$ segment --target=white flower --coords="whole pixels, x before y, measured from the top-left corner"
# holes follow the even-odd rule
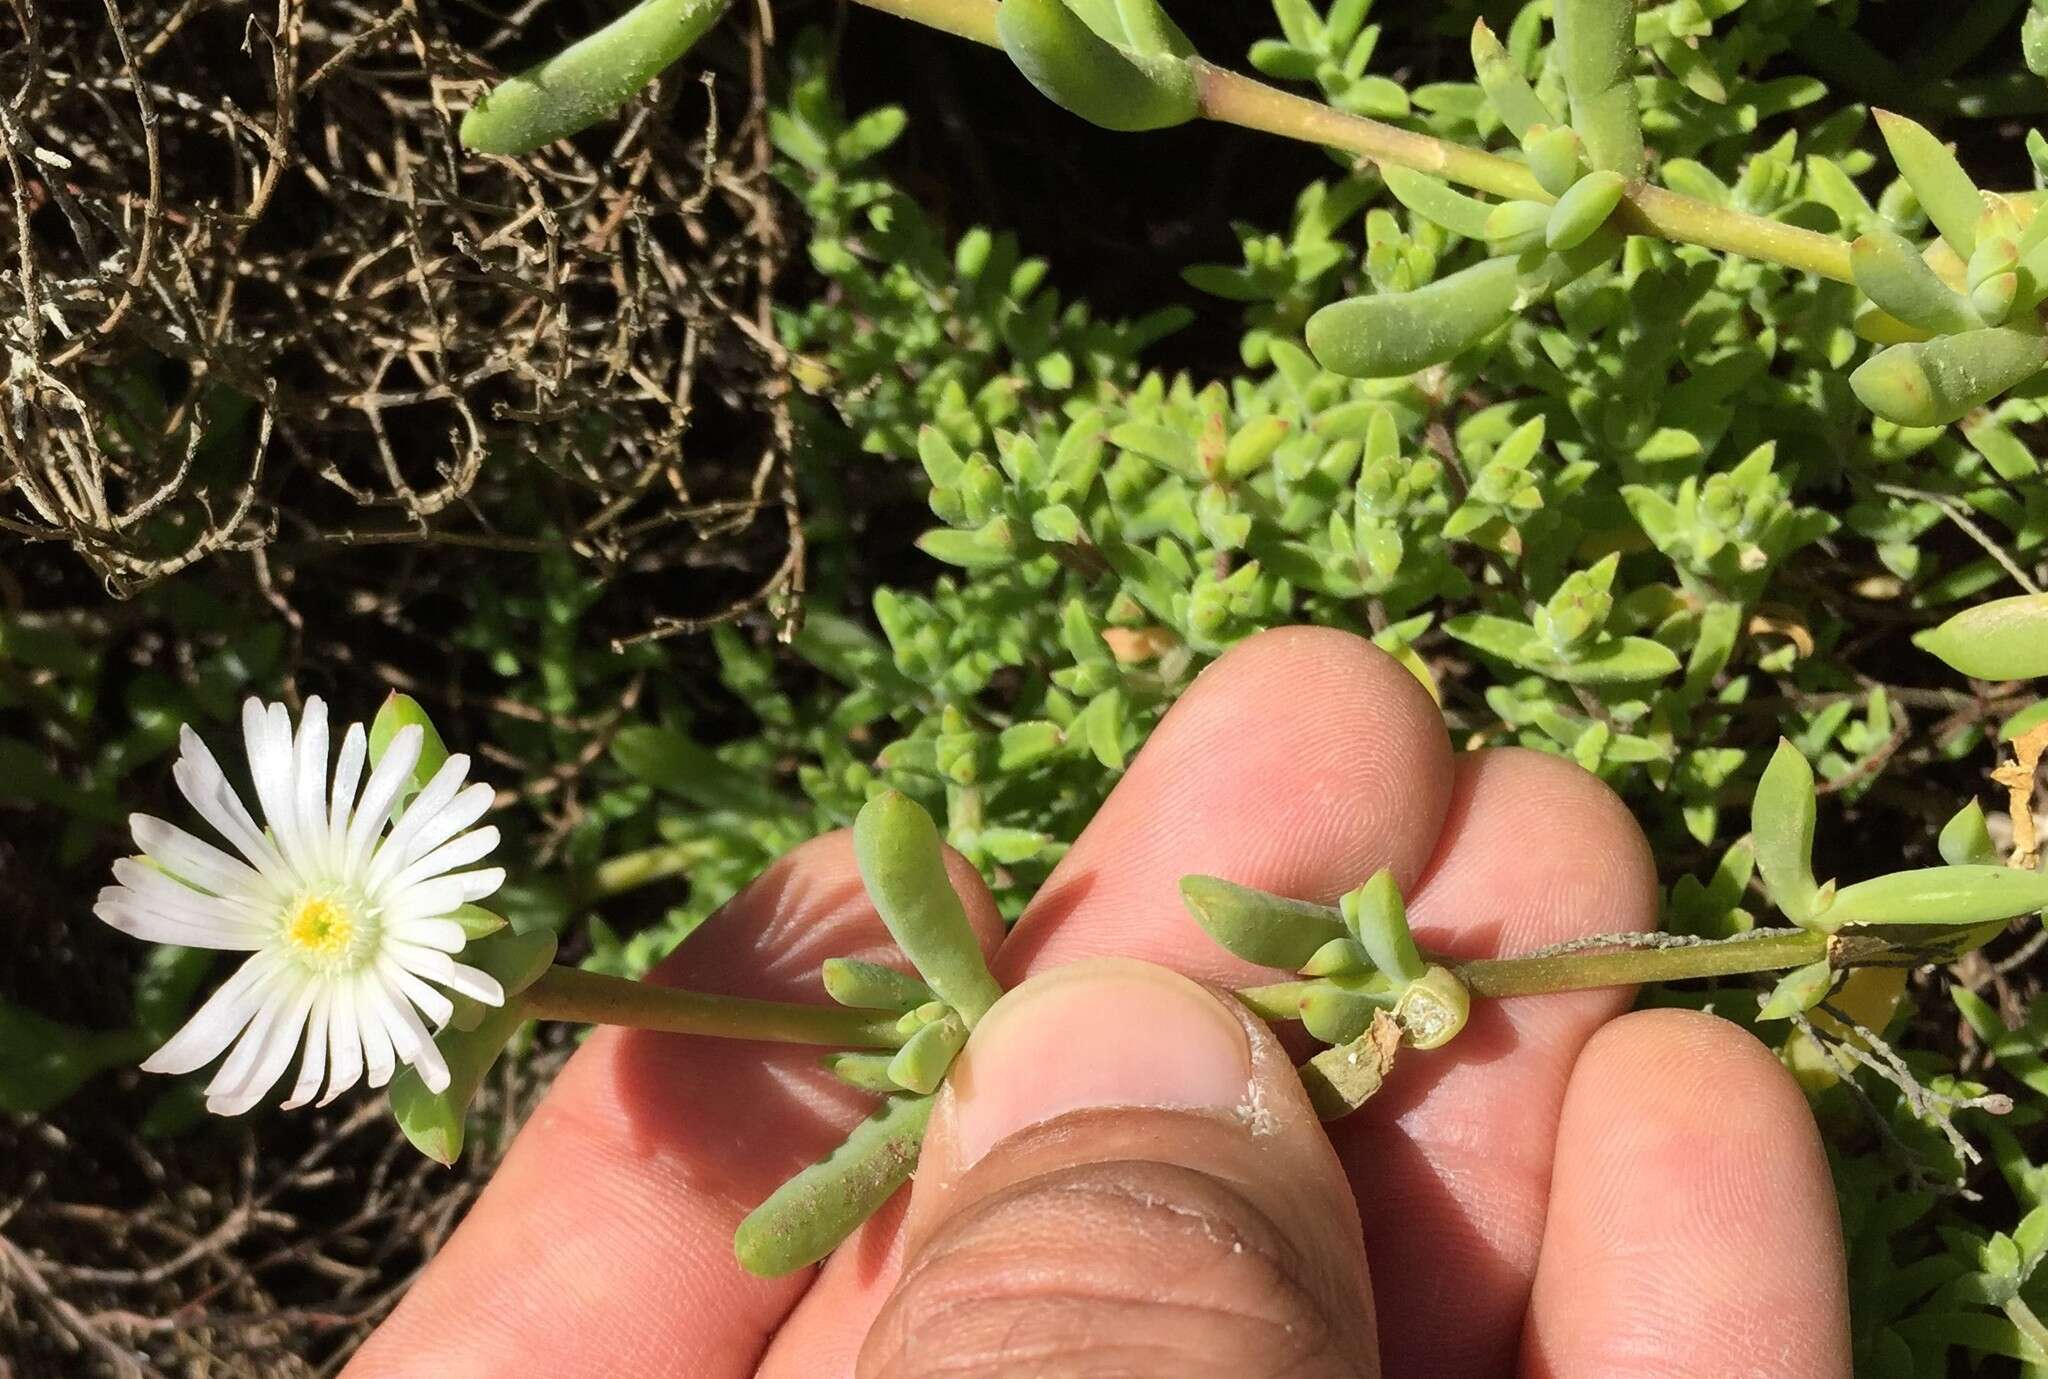
[[[299,1048],[305,1051],[287,1108],[308,1103],[326,1080],[325,1104],[367,1075],[370,1087],[384,1086],[399,1063],[414,1066],[431,1091],[446,1088],[449,1072],[420,1015],[444,1024],[454,1007],[436,984],[494,1006],[504,1001],[501,985],[488,974],[453,961],[467,935],[452,914],[502,885],[503,869],[457,870],[483,859],[499,841],[496,827],[472,828],[494,796],[488,785],[463,786],[469,758],[452,755],[386,833],[388,821],[418,762],[423,730],[412,724],[398,732],[357,796],[368,754],[365,727],[352,724],[343,739],[330,790],[328,714],[320,698],[309,698],[295,736],[287,709],[250,699],[243,705],[244,736],[263,825],[259,826],[195,732],[185,727],[173,779],[201,816],[241,855],[237,857],[156,817],[131,815],[132,836],[144,855],[114,864],[115,885],[102,889],[94,912],[113,927],[148,941],[253,954],[142,1067],[161,1073],[190,1073],[235,1045],[207,1088],[208,1109],[229,1116],[249,1110],[276,1083]]]

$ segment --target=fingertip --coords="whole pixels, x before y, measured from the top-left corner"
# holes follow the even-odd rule
[[[1420,937],[1457,956],[1502,954],[1593,933],[1650,928],[1658,911],[1659,885],[1654,856],[1630,809],[1610,787],[1574,762],[1529,748],[1509,747],[1474,751],[1458,757],[1438,849],[1411,905]]]
[[[1550,1216],[1525,1337],[1525,1371],[1536,1375],[1747,1374],[1758,1354],[1782,1357],[1773,1373],[1831,1379],[1848,1373],[1849,1340],[1843,1246],[1825,1154],[1802,1092],[1776,1058],[1753,1037],[1726,1021],[1691,1010],[1643,1011],[1616,1019],[1589,1041],[1572,1075],[1559,1131]]]
[[[903,959],[883,931],[860,877],[851,830],[842,828],[811,838],[787,851],[703,922],[699,930],[650,972],[648,980],[721,993],[783,999],[807,999],[820,994],[818,973],[826,957],[851,957],[904,967]],[[970,861],[950,847],[943,848],[948,874],[984,953],[994,955],[1007,929],[987,884]]]
[[[1222,984],[1247,980],[1261,970],[1231,958],[1196,930],[1177,898],[1179,878],[1194,871],[1300,898],[1328,902],[1386,866],[1406,885],[1418,878],[1435,845],[1449,797],[1452,756],[1440,713],[1427,692],[1402,665],[1361,637],[1328,629],[1283,627],[1247,638],[1208,667],[1160,724],[1096,818],[1021,920],[1002,958],[1010,978],[1081,957],[1114,954],[1156,961]]]

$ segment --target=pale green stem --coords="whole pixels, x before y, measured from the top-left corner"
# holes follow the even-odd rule
[[[1394,163],[1510,199],[1554,201],[1524,164],[1493,154],[1344,112],[1197,59],[1195,67],[1202,114],[1209,119],[1353,153],[1376,162]]]
[[[892,1050],[907,1042],[893,1015],[831,1006],[768,1001],[691,992],[556,965],[522,994],[533,1018],[762,1041]],[[1826,955],[1826,936],[1789,929],[1716,942],[1604,951],[1549,952],[1447,965],[1474,997],[1506,997],[1770,971],[1803,966]],[[1241,989],[1235,995],[1255,1014],[1272,1022],[1299,1019],[1300,998],[1312,983],[1290,981]]]
[[[908,1037],[896,1029],[896,1014],[708,994],[658,986],[563,966],[551,967],[522,994],[532,1018],[594,1024],[612,1024],[659,1031],[772,1042],[877,1049],[899,1048]]]
[[[2016,1293],[2002,1304],[2003,1309],[2011,1322],[2036,1349],[2038,1357],[2035,1363],[2048,1363],[2048,1328],[2026,1302]]]
[[[1410,168],[1508,199],[1554,201],[1522,163],[1491,153],[1346,113],[1195,58],[1193,64],[1203,117]],[[1845,282],[1853,282],[1846,241],[1690,197],[1638,180],[1630,182],[1618,213],[1622,229],[1728,252]],[[996,26],[997,0],[858,0],[866,6],[991,46],[1001,46]]]
[[[1499,997],[1541,994],[1782,970],[1805,966],[1827,955],[1827,935],[1796,929],[1784,929],[1719,941],[1685,945],[1483,959],[1452,965],[1452,969],[1474,997]]]
[[[1781,970],[1803,966],[1826,956],[1826,936],[1794,928],[1714,942],[1613,950],[1538,954],[1446,964],[1474,997],[1523,996]],[[1277,1020],[1298,1019],[1300,997],[1314,984],[1308,981],[1290,981],[1237,990],[1237,998],[1262,1019]]]

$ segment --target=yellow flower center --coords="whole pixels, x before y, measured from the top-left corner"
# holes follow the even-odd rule
[[[283,927],[284,939],[300,956],[330,964],[349,955],[361,932],[352,910],[331,896],[311,894],[300,897],[287,912]]]

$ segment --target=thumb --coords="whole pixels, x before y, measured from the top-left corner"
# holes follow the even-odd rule
[[[903,1274],[865,1342],[857,1371],[865,1379],[956,1379],[1023,1372],[1061,1376],[1370,1378],[1378,1374],[1375,1326],[1357,1211],[1346,1180],[1285,1053],[1269,1031],[1235,1004],[1166,969],[1128,960],[1096,960],[1059,968],[1011,991],[982,1020],[957,1062],[928,1128],[909,1214]]]

